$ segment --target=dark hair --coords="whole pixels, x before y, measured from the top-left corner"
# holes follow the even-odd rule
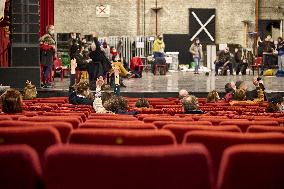
[[[135,107],[139,108],[143,108],[144,107],[149,108],[150,104],[149,103],[146,99],[142,98],[141,98],[137,100],[135,104]]]
[[[110,99],[115,95],[111,92],[102,92],[101,99],[103,104],[108,100]]]
[[[81,96],[84,92],[85,91],[86,91],[90,88],[89,83],[85,81],[82,81],[78,83],[75,88],[76,88],[76,92],[77,94],[81,94]]]
[[[18,90],[14,89],[8,89],[3,95],[1,99],[2,103],[2,111],[5,113],[21,113],[23,111],[22,102],[22,96],[20,92]]]
[[[107,111],[110,111],[114,113],[117,113],[121,111],[127,111],[128,105],[128,101],[124,98],[120,96],[113,96],[112,98],[104,102],[103,106],[104,106]]]
[[[231,83],[227,83],[225,86],[225,92],[227,93],[235,91],[234,90],[232,87]]]
[[[195,39],[194,37],[193,43],[196,44],[196,41],[200,39],[197,37]]]
[[[280,111],[279,107],[278,107],[277,103],[269,103],[265,111],[268,113],[275,113]]]
[[[283,38],[282,37],[278,37],[278,41],[279,40],[283,41]]]

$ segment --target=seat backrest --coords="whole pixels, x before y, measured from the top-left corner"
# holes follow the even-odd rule
[[[153,117],[146,117],[142,120],[146,123],[151,123],[155,121],[192,121],[194,120],[190,117],[181,118],[177,117],[168,117],[157,116]]]
[[[238,127],[234,125],[230,126],[229,125],[223,126],[216,126],[198,125],[183,125],[169,124],[167,125],[166,125],[162,128],[165,129],[169,130],[175,135],[177,142],[178,143],[182,143],[184,136],[187,132],[197,130],[214,131],[223,131],[236,132],[240,132],[242,131]]]
[[[77,118],[72,117],[68,116],[69,117],[63,116],[36,116],[34,117],[20,117],[19,119],[20,121],[24,121],[41,122],[55,122],[53,121],[59,122],[57,121],[62,122],[64,122],[71,123],[74,129],[78,128],[79,124],[80,124],[80,120]]]
[[[187,133],[186,133],[184,138],[183,143],[201,143],[205,145],[208,149],[212,156],[213,164],[214,175],[216,176],[219,166],[222,154],[224,150],[225,149],[230,146],[237,144],[255,143],[259,143],[284,144],[284,135],[281,133],[236,133],[230,132],[214,131],[210,132],[206,131],[192,131]]]
[[[72,117],[76,116],[80,116],[83,122],[85,122],[87,118],[85,114],[83,113],[72,112],[68,113],[64,112],[66,113],[51,112],[46,112],[42,114],[44,115],[42,116],[68,116]]]
[[[48,149],[45,155],[45,173],[46,189],[61,188],[76,189],[80,188],[129,189],[143,189],[147,188],[164,189],[171,189],[175,188],[184,189],[208,189],[212,188],[212,178],[210,157],[206,148],[198,144],[193,145],[177,146],[162,146],[140,147],[142,146],[131,147],[84,145],[68,145],[54,146]]]
[[[130,121],[137,121],[139,120],[135,117],[131,116],[90,116],[89,115],[88,120],[96,119],[94,120],[101,120],[99,119],[106,120],[115,120]]]
[[[256,189],[283,189],[284,187],[283,177],[284,173],[284,145],[262,144],[247,144],[245,145],[237,145],[230,147],[225,150],[223,155],[219,173],[218,178],[218,189]]]
[[[247,130],[248,133],[254,133],[269,132],[279,132],[284,133],[284,127],[276,126],[271,126],[255,125],[251,125],[253,126],[249,126],[249,128]]]
[[[60,135],[61,141],[64,143],[66,143],[69,136],[69,135],[73,129],[73,128],[71,123],[63,122],[47,122],[49,123],[43,122],[39,122],[21,121],[13,121],[7,120],[9,121],[0,121],[0,127],[27,127],[31,126],[36,127],[42,127],[40,126],[46,127],[44,126],[50,127],[48,126],[53,127],[57,129]]]
[[[208,121],[185,121],[177,119],[178,120],[170,121],[154,121],[153,124],[159,128],[163,128],[165,125],[170,124],[186,125],[208,125],[208,126],[212,125],[212,123]]]
[[[5,189],[3,188],[16,189],[20,188],[23,189],[39,189],[42,185],[42,172],[40,162],[37,153],[30,147],[26,145],[1,145],[0,150],[0,188]]]
[[[240,127],[242,131],[242,132],[246,132],[248,127],[251,125],[269,125],[276,126],[280,124],[276,121],[246,121],[240,120],[242,121],[235,119],[231,119],[233,120],[223,121],[218,125],[236,125]]]
[[[69,143],[86,144],[92,144],[115,145],[162,145],[177,144],[174,136],[170,131],[162,130],[164,131],[149,129],[139,130],[139,131],[131,129],[128,130],[124,129],[123,130],[119,129],[79,129],[73,131],[70,136]]]
[[[131,121],[126,122],[124,121],[119,121],[111,122],[107,121],[109,122],[88,122],[80,124],[79,126],[80,130],[82,128],[94,128],[99,129],[97,128],[114,129],[158,129],[153,124],[149,123],[149,124],[141,122]]]
[[[0,145],[13,144],[26,144],[34,148],[37,152],[40,158],[42,158],[45,151],[50,145],[61,143],[60,137],[58,132],[55,128],[47,127],[4,127],[0,128]]]

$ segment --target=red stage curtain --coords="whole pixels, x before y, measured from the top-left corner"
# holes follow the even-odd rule
[[[40,34],[41,36],[45,34],[46,32],[46,26],[50,25],[54,25],[54,0],[40,0]]]

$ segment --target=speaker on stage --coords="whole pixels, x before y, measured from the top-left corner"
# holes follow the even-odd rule
[[[40,52],[39,47],[32,47],[34,46],[26,47],[17,47],[13,46],[12,49],[11,56],[12,54],[12,66],[15,67],[39,67],[40,57]]]
[[[39,67],[39,61],[40,63],[39,56],[40,53],[39,48],[40,17],[39,10],[40,12],[39,0],[12,0],[11,3],[12,28],[11,39],[12,39],[11,50],[11,65],[14,67]]]

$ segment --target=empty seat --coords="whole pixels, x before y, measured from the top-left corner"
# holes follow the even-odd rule
[[[42,158],[45,151],[48,147],[54,144],[61,143],[60,137],[58,132],[55,128],[47,127],[3,127],[1,128],[0,129],[0,143],[1,145],[6,144],[25,144],[29,145],[35,149],[38,153],[39,157]]]
[[[276,126],[280,124],[276,121],[242,121],[241,119],[241,121],[237,119],[231,119],[233,120],[223,121],[219,124],[222,125],[236,125],[240,127],[242,131],[242,132],[246,132],[247,128],[251,125],[271,125]]]
[[[115,116],[90,116],[88,117],[89,121],[90,119],[94,119],[98,120],[96,119],[111,120],[115,120],[130,121],[135,121],[139,120],[135,117],[131,116],[122,116],[119,115]]]
[[[1,145],[0,150],[0,189],[37,189],[42,187],[42,172],[38,156],[34,150],[30,147],[26,145]]]
[[[279,132],[284,133],[284,127],[278,126],[270,126],[256,125],[251,125],[253,126],[249,126],[248,130],[246,131],[250,133],[267,132]]]
[[[80,116],[83,122],[85,122],[87,118],[85,114],[84,113],[70,112],[66,113],[65,111],[65,113],[53,112],[46,112],[42,115],[47,116],[68,116],[72,117],[76,116]]]
[[[73,129],[72,125],[71,123],[63,122],[39,122],[21,121],[12,121],[8,120],[6,121],[0,121],[0,127],[22,127],[31,126],[35,127],[48,126],[53,127],[57,129],[60,135],[61,141],[64,143],[66,143],[70,133]]]
[[[201,143],[205,145],[208,149],[212,156],[213,164],[214,175],[216,176],[219,166],[222,154],[224,150],[225,149],[230,146],[237,144],[254,143],[259,143],[284,144],[284,135],[281,133],[235,133],[231,132],[213,131],[210,132],[206,131],[192,131],[185,134],[183,142],[186,143]]]
[[[223,155],[218,178],[218,189],[284,189],[284,182],[283,178],[284,172],[284,145],[275,145],[267,144],[263,145],[255,144],[237,145],[230,147],[225,150]]]
[[[129,147],[110,146],[68,145],[54,146],[48,149],[45,155],[45,177],[46,189],[63,188],[73,189],[84,188],[123,189],[171,189],[175,188],[182,189],[212,189],[212,178],[210,157],[206,148],[198,144],[193,145],[179,146],[173,146]]]
[[[93,144],[116,145],[156,145],[177,144],[174,136],[170,131],[162,130],[164,131],[158,130],[148,129],[142,130],[136,131],[138,130],[114,129],[78,129],[80,130],[75,130],[71,133],[70,138],[70,143],[85,144]]]
[[[208,126],[212,125],[212,123],[208,121],[186,121],[180,120],[176,120],[174,121],[154,121],[153,124],[159,128],[163,128],[165,125],[170,124],[185,125],[208,125]]]
[[[191,125],[193,126],[187,125],[183,125],[170,124],[166,125],[162,128],[165,129],[169,130],[175,135],[177,142],[178,143],[182,143],[183,139],[183,138],[185,134],[186,133],[190,131],[198,130],[213,131],[224,131],[237,132],[241,132],[241,130],[236,126],[228,126],[230,125],[222,126],[211,126],[201,125],[203,126],[197,125]]]
[[[8,115],[1,115],[0,117],[0,121],[3,120],[12,120],[12,118]]]
[[[79,126],[80,130],[82,128],[97,128],[114,129],[158,129],[152,124],[147,124],[142,122],[130,121],[127,122],[123,121],[109,122],[110,121],[106,122],[88,122],[80,124]]]
[[[151,123],[155,121],[194,121],[192,118],[188,117],[183,118],[175,117],[163,117],[159,116],[161,117],[146,117],[142,120],[146,123]]]
[[[57,121],[61,122],[64,122],[71,123],[74,129],[78,128],[78,126],[80,123],[79,119],[77,118],[62,116],[37,116],[33,117],[22,117],[18,119],[21,121],[25,121],[42,122],[55,122],[53,121],[59,122]]]

